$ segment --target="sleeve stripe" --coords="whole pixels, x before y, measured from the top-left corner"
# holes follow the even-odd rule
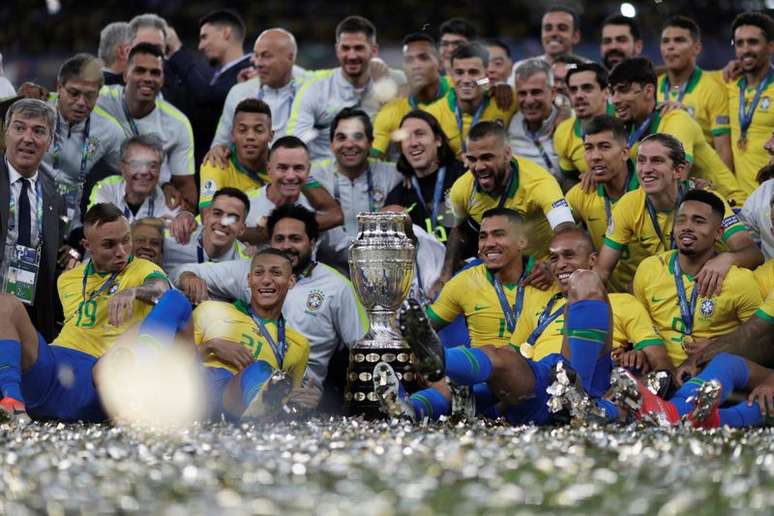
[[[764,320],[771,324],[774,324],[774,317],[767,313],[761,308],[758,308],[754,314],[756,316],[763,320]]]
[[[426,311],[427,315],[435,322],[444,325],[449,324],[449,321],[447,321],[441,317],[432,310],[431,306],[427,306]]]
[[[731,131],[729,127],[722,127],[724,128],[719,128],[713,129],[710,131],[711,135],[716,137],[719,136],[730,135]]]
[[[646,339],[639,342],[634,346],[634,350],[641,350],[647,347],[656,345],[660,346],[664,346],[663,340],[657,338],[655,339]]]
[[[743,224],[739,223],[740,224],[735,224],[728,229],[723,233],[723,240],[726,241],[733,235],[741,231],[749,231],[747,227]]]
[[[607,237],[605,237],[604,240],[604,245],[605,245],[617,251],[620,251],[624,249],[625,245],[614,241]]]
[[[152,280],[159,279],[169,282],[169,281],[166,275],[162,272],[158,271],[154,271],[146,276],[143,280],[144,283]]]

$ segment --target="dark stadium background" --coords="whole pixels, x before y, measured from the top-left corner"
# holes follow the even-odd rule
[[[246,44],[249,49],[260,30],[279,25],[294,33],[300,46],[299,65],[315,68],[334,66],[333,35],[336,23],[347,14],[361,14],[372,20],[377,28],[382,57],[393,66],[400,66],[399,41],[404,34],[427,27],[433,32],[444,19],[463,16],[473,22],[484,36],[498,36],[509,44],[516,58],[540,54],[539,27],[543,8],[556,2],[516,0],[465,1],[399,0],[344,2],[317,0],[210,1],[206,0],[111,0],[99,1],[67,0],[0,0],[0,46],[7,75],[15,85],[31,79],[53,88],[57,66],[66,57],[82,50],[96,54],[100,28],[112,21],[127,20],[142,12],[154,12],[164,17],[177,31],[186,46],[196,45],[198,17],[216,9],[233,8],[243,16],[249,29]],[[699,64],[706,68],[721,67],[731,56],[729,26],[733,16],[744,10],[774,7],[774,0],[649,0],[628,2],[636,8],[638,22],[643,32],[647,56],[659,62],[657,38],[661,22],[671,14],[686,14],[698,20],[704,34],[704,50]],[[581,13],[582,44],[575,50],[581,55],[597,60],[600,25],[606,15],[620,11],[621,1],[570,1],[560,3],[575,6]]]

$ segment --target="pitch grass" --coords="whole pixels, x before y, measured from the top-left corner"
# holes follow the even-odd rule
[[[414,425],[336,418],[254,425],[204,424],[178,434],[162,435],[105,426],[35,424],[22,428],[0,425],[0,514],[140,513],[145,514],[328,514],[332,515],[581,513],[586,514],[771,514],[774,509],[774,434],[771,430],[733,431],[726,429],[707,432],[616,427],[596,429],[514,427],[486,423]]]

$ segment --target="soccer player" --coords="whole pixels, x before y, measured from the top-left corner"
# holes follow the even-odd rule
[[[440,55],[445,73],[448,74],[451,69],[451,58],[456,50],[475,41],[478,37],[478,30],[466,20],[459,18],[453,18],[443,22],[439,28],[439,43]]]
[[[489,63],[487,69],[487,76],[492,84],[508,83],[511,78],[513,67],[513,62],[510,49],[506,43],[501,40],[490,38],[483,42],[489,53]]]
[[[566,193],[566,198],[575,215],[587,228],[595,249],[602,249],[606,232],[612,222],[613,209],[623,195],[639,188],[639,182],[634,165],[629,158],[629,152],[626,142],[627,133],[621,122],[607,115],[598,115],[585,122],[583,135],[584,155],[583,163],[589,163],[591,178],[597,187],[588,192],[584,191],[581,184],[576,185]],[[636,263],[631,262],[628,247],[622,254],[622,260],[608,278],[608,284],[611,292],[627,292],[636,268]]]
[[[421,110],[413,110],[403,117],[399,127],[406,133],[404,139],[400,142],[401,152],[396,169],[407,179],[394,187],[385,200],[385,205],[399,205],[406,209],[414,223],[443,243],[447,241],[449,233],[454,226],[454,217],[448,201],[448,194],[453,184],[466,170],[464,164],[458,160],[437,120],[430,114]]]
[[[317,73],[298,90],[287,126],[287,134],[300,137],[310,147],[310,154],[313,160],[331,158],[331,124],[336,114],[344,108],[349,107],[364,110],[369,117],[374,117],[379,110],[387,101],[374,86],[370,70],[371,60],[377,56],[379,48],[376,39],[376,29],[370,21],[360,16],[349,16],[340,22],[336,28],[336,54],[340,67]],[[402,71],[389,70],[387,80],[399,87],[407,82]]]
[[[466,255],[471,243],[468,227],[475,228],[476,233],[484,212],[494,207],[506,207],[524,215],[529,225],[525,254],[545,251],[552,229],[556,231],[563,224],[574,224],[571,212],[556,180],[544,169],[530,161],[514,156],[507,142],[507,133],[501,125],[495,122],[481,122],[470,129],[465,157],[469,170],[455,182],[449,194],[455,219],[455,227],[448,243],[443,275],[440,281],[446,283]],[[472,250],[469,255],[476,254]]]
[[[354,108],[343,108],[334,118],[331,124],[330,147],[335,158],[313,162],[311,176],[322,185],[327,192],[331,192],[344,214],[343,224],[326,232],[320,242],[321,260],[333,265],[343,271],[348,271],[347,249],[357,232],[357,214],[361,212],[375,212],[383,207],[387,195],[402,179],[394,164],[369,158],[373,137],[373,128],[367,113],[362,110]]]
[[[465,141],[471,128],[481,121],[498,121],[502,126],[507,126],[516,108],[515,102],[506,110],[501,110],[489,96],[485,87],[488,82],[486,75],[489,59],[489,53],[481,44],[473,43],[460,48],[452,55],[450,73],[454,86],[444,97],[423,108],[433,115],[441,125],[455,153],[459,155],[465,151]]]
[[[565,192],[571,187],[570,178],[562,174],[559,167],[558,158],[553,148],[553,133],[560,117],[559,109],[554,105],[556,94],[553,75],[549,64],[543,60],[535,58],[525,60],[514,70],[516,96],[519,109],[508,125],[509,144],[513,152],[521,158],[527,159],[544,168],[552,174]]]
[[[641,187],[624,195],[612,211],[612,223],[608,229],[596,268],[603,279],[607,279],[627,247],[629,256],[624,262],[635,268],[644,256],[662,253],[676,247],[677,241],[672,231],[676,209],[693,186],[680,180],[685,175],[686,159],[682,145],[675,137],[668,134],[656,133],[641,141],[637,155],[637,173]],[[762,255],[755,245],[747,229],[737,218],[727,203],[721,200],[725,207],[720,238],[729,250],[716,256],[710,256],[696,277],[702,295],[713,295],[718,292],[725,276],[733,265],[752,268],[762,263]]]
[[[686,342],[695,338],[706,338],[730,332],[754,314],[762,302],[760,292],[751,271],[732,266],[721,280],[721,286],[709,295],[701,293],[697,284],[698,276],[709,261],[716,257],[715,243],[722,238],[724,231],[723,222],[727,208],[717,196],[707,191],[694,190],[685,194],[680,204],[674,223],[674,234],[677,250],[671,250],[646,258],[638,267],[634,280],[634,294],[647,308],[657,329],[665,340],[670,359],[675,366],[679,366],[686,358]]]
[[[180,212],[179,206],[171,210],[166,204],[164,194],[158,183],[163,156],[163,142],[153,133],[141,135],[132,136],[123,141],[120,148],[121,162],[121,176],[111,176],[95,184],[89,199],[89,207],[98,203],[111,203],[119,208],[130,223],[137,219],[148,217],[155,217],[165,219],[172,219]]]
[[[399,129],[401,121],[406,114],[422,105],[428,105],[445,96],[450,88],[448,77],[441,76],[440,69],[441,65],[434,38],[425,33],[411,33],[403,38],[403,68],[406,75],[409,95],[392,100],[379,110],[374,120],[374,141],[372,145],[372,152],[375,157],[382,157],[389,156],[390,147],[393,140],[395,131]],[[396,142],[400,145],[401,139]]]
[[[596,63],[583,63],[569,70],[566,77],[569,93],[569,97],[575,114],[569,118],[560,122],[554,131],[553,146],[559,161],[558,165],[564,176],[575,177],[578,173],[585,174],[589,168],[585,158],[584,143],[584,125],[593,118],[601,115],[612,114],[612,105],[608,104],[607,97],[608,76],[606,70],[600,65]]]
[[[272,114],[269,106],[263,101],[252,97],[239,102],[234,110],[231,134],[231,144],[226,166],[222,166],[213,160],[203,162],[200,169],[200,184],[199,209],[201,211],[212,203],[212,195],[221,187],[233,187],[246,192],[260,187],[269,182],[267,167],[270,142],[274,137]]]
[[[342,345],[349,348],[364,335],[368,325],[364,310],[358,301],[351,283],[334,269],[313,259],[313,252],[319,237],[319,229],[313,213],[299,205],[284,205],[274,210],[267,221],[271,247],[283,251],[290,256],[297,283],[290,289],[282,309],[290,325],[298,330],[309,340],[311,348],[308,366],[308,375],[314,380],[313,384],[320,392],[332,356]],[[250,271],[250,263],[247,259],[227,262],[182,265],[178,285],[195,304],[205,299],[240,300],[246,304],[250,301],[251,293],[243,278]]]
[[[539,58],[551,63],[554,57],[563,54],[572,54],[574,45],[579,44],[581,36],[579,16],[575,10],[567,6],[556,6],[547,8],[541,20],[541,42],[544,52]],[[515,68],[521,63],[517,63]]]
[[[673,135],[683,146],[690,165],[690,175],[700,177],[711,182],[718,191],[733,205],[741,205],[748,195],[740,189],[736,178],[705,139],[701,127],[687,112],[681,109],[674,109],[663,115],[657,105],[657,76],[649,59],[637,57],[624,60],[613,69],[609,76],[609,86],[612,94],[611,99],[616,111],[616,116],[626,123],[629,132],[628,145],[633,155],[637,155],[637,145],[644,138],[653,133],[665,133]]]
[[[643,43],[640,32],[639,27],[633,18],[626,17],[620,14],[612,14],[603,21],[602,28],[600,52],[604,66],[610,71],[619,63],[625,59],[639,56],[643,48]]]
[[[98,361],[111,347],[117,338],[149,313],[153,304],[168,289],[168,281],[160,268],[149,261],[131,256],[131,239],[129,223],[118,208],[109,204],[96,204],[84,216],[85,246],[91,257],[88,261],[62,274],[56,282],[65,317],[64,327],[58,337],[49,345],[37,332],[21,303],[11,296],[0,296],[0,311],[5,322],[0,329],[0,410],[12,416],[28,414],[34,418],[92,422],[104,421],[106,417],[95,388],[92,371]],[[70,369],[72,376],[64,378],[61,371]]]
[[[118,171],[120,158],[119,148],[124,138],[123,130],[117,121],[103,110],[96,107],[99,91],[103,84],[103,80],[98,60],[89,54],[77,54],[64,62],[59,70],[57,78],[57,95],[48,102],[57,112],[53,140],[43,160],[49,166],[42,169],[56,184],[59,193],[65,201],[71,230],[81,226],[81,202],[84,184],[98,161],[102,160],[111,171]]]
[[[126,86],[116,85],[102,88],[96,105],[118,120],[126,136],[153,133],[157,134],[164,143],[164,162],[162,166],[161,181],[171,208],[177,206],[180,201],[184,202],[183,207],[192,210],[196,205],[197,198],[194,177],[193,137],[190,123],[185,115],[169,103],[158,96],[161,87],[164,82],[163,53],[160,47],[149,43],[139,43],[131,49],[125,74]]]
[[[700,29],[694,20],[683,16],[676,16],[668,19],[661,33],[660,51],[667,71],[659,77],[658,88],[658,100],[665,102],[673,101],[681,105],[700,124],[707,142],[711,145],[729,168],[733,169],[733,158],[731,149],[727,94],[725,86],[698,67],[696,61],[702,49]]]
[[[769,162],[769,156],[763,146],[774,130],[774,110],[771,100],[774,95],[774,72],[771,65],[771,60],[774,53],[774,19],[763,13],[745,12],[736,17],[732,24],[733,42],[737,60],[741,62],[743,75],[737,81],[728,82],[728,112],[731,124],[731,136],[735,171],[741,188],[748,196],[757,186],[755,179],[759,170]]]
[[[211,417],[252,418],[261,416],[273,409],[272,405],[286,397],[292,388],[300,387],[307,365],[310,350],[308,340],[287,322],[281,311],[288,291],[296,282],[289,256],[281,251],[269,248],[258,252],[252,259],[249,274],[245,277],[251,293],[249,304],[238,300],[234,305],[216,301],[205,301],[193,311],[194,340],[201,352],[209,383],[209,404]],[[286,373],[289,384],[284,385],[278,372]]]

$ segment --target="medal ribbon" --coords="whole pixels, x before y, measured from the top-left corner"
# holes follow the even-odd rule
[[[674,275],[682,321],[685,329],[685,334],[689,336],[692,335],[693,329],[694,315],[698,297],[699,288],[695,284],[691,296],[690,303],[687,299],[685,288],[682,279],[682,272],[679,263],[679,259],[675,254],[674,259]]]
[[[445,179],[446,167],[442,167],[438,170],[435,182],[432,205],[432,210],[429,210],[424,198],[416,175],[411,175],[411,182],[417,197],[425,212],[431,215],[431,227],[434,232],[438,223],[438,211],[443,193],[443,188]]]

